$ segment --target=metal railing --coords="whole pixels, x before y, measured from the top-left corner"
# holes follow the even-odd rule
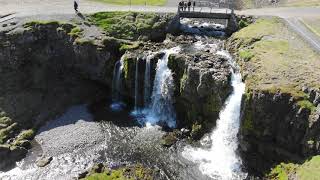
[[[215,9],[226,9],[226,13],[228,13],[228,10],[231,10],[229,1],[228,3],[228,0],[224,1],[222,0],[218,0],[220,1],[180,1],[184,3],[181,6],[179,2],[178,8],[178,12],[202,12],[209,9],[209,12],[212,13],[212,10]],[[191,6],[188,6],[188,3],[191,2]],[[195,2],[195,7],[194,5]]]

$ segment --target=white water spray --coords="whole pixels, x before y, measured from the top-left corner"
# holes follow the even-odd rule
[[[144,117],[141,121],[147,124],[155,125],[159,122],[165,122],[168,126],[172,128],[176,126],[176,116],[173,104],[174,83],[172,75],[172,71],[167,67],[169,55],[180,51],[180,47],[175,47],[175,48],[164,50],[165,55],[158,61],[157,65],[156,72],[153,89],[151,97],[151,101],[148,107],[142,111]]]
[[[245,86],[242,81],[240,73],[236,72],[232,72],[232,81],[233,93],[229,97],[225,103],[225,106],[220,113],[216,128],[213,131],[210,136],[212,143],[209,149],[205,149],[188,147],[183,151],[182,155],[187,159],[199,164],[199,168],[202,173],[214,179],[232,180],[235,179],[245,179],[246,175],[241,169],[242,163],[241,158],[236,154],[237,146],[238,148],[237,134],[239,130],[240,122],[240,109],[242,96],[245,90]],[[217,54],[223,55],[227,57],[234,66],[231,58],[229,54],[223,51],[219,51]]]

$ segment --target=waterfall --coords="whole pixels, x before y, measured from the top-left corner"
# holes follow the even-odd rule
[[[135,104],[134,111],[138,112],[139,101],[138,97],[139,99],[139,58],[137,58],[136,62],[135,77]]]
[[[115,63],[113,74],[112,87],[112,101],[111,108],[114,110],[121,110],[124,104],[123,103],[121,98],[122,80],[123,69],[124,65],[123,60],[124,62],[124,56],[122,56],[120,60]]]
[[[199,164],[199,168],[202,173],[214,179],[222,179],[226,180],[237,179],[245,179],[247,175],[241,170],[242,162],[239,156],[237,156],[236,151],[238,146],[237,135],[240,125],[240,109],[242,96],[245,90],[245,86],[242,81],[241,76],[239,72],[232,72],[232,81],[233,93],[230,95],[225,103],[225,106],[220,113],[217,122],[217,126],[210,135],[209,139],[210,137],[212,143],[209,149],[186,147],[182,153],[183,157],[192,161]],[[216,54],[224,55],[228,58],[230,62],[234,65],[231,58],[229,54],[223,51],[220,51]]]
[[[144,106],[147,107],[149,106],[151,93],[151,66],[150,62],[153,57],[152,53],[151,55],[150,53],[148,56],[147,54],[145,68],[144,85]]]
[[[146,116],[145,119],[146,123],[153,124],[160,122],[165,122],[168,126],[172,128],[176,126],[176,121],[175,123],[176,116],[173,104],[174,83],[171,70],[169,69],[167,65],[170,54],[176,53],[180,51],[180,47],[175,47],[175,48],[164,50],[165,55],[158,61],[156,69],[156,73],[151,98],[151,102],[149,106],[145,111]]]

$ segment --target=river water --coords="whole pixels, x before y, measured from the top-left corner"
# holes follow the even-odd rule
[[[98,112],[91,112],[87,105],[80,105],[71,107],[61,116],[49,122],[38,133],[32,143],[33,146],[26,158],[19,162],[15,168],[6,172],[0,172],[0,179],[71,179],[76,178],[78,174],[91,167],[96,163],[102,162],[113,168],[124,165],[140,163],[147,167],[157,169],[158,173],[156,179],[167,179],[200,180],[219,179],[223,180],[242,179],[246,178],[246,173],[242,171],[242,164],[241,159],[237,154],[237,135],[239,128],[240,105],[245,86],[242,82],[236,66],[228,53],[219,49],[220,45],[202,42],[201,38],[191,46],[197,50],[208,48],[212,49],[212,53],[226,56],[234,67],[232,77],[233,92],[227,100],[221,112],[215,129],[204,137],[196,147],[191,145],[185,140],[180,140],[173,147],[165,148],[159,143],[165,132],[156,122],[164,119],[169,127],[175,127],[175,113],[172,106],[173,84],[172,74],[167,65],[169,54],[180,52],[181,48],[164,49],[165,56],[158,61],[153,89],[149,84],[145,88],[150,92],[149,97],[144,97],[147,106],[138,112],[132,113],[123,103],[119,94],[121,87],[122,59],[115,64],[112,101],[107,103],[101,102]],[[44,168],[37,167],[35,163],[41,156],[53,157],[52,162]],[[150,68],[144,73],[144,80],[150,83]],[[143,115],[143,125],[136,122],[141,116],[136,117],[138,113]],[[93,121],[98,116],[102,121]],[[145,62],[150,67],[150,60]]]

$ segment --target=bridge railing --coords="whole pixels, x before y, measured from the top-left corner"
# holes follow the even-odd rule
[[[178,6],[178,12],[210,12],[210,14],[213,10],[218,11],[216,10],[221,9],[223,12],[225,9],[225,13],[229,13],[231,9],[230,6],[230,5],[227,1],[229,0],[218,0],[218,2],[204,1],[190,1],[191,2],[191,7],[187,6],[188,1],[181,1],[184,2],[184,5]],[[194,5],[195,2],[195,7]]]

